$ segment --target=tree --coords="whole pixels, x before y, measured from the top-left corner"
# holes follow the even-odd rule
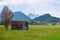
[[[12,11],[6,6],[5,5],[1,13],[1,16],[3,20],[4,25],[7,31],[8,27],[8,26],[12,19],[13,15]]]

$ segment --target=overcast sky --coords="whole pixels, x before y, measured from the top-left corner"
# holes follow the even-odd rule
[[[42,15],[48,13],[49,13],[53,16],[59,17],[60,19],[60,0],[0,0],[0,12],[5,4],[6,5],[13,11],[21,11],[25,13],[26,14],[32,13],[35,14]]]

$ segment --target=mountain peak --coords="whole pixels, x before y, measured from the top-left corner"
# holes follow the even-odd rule
[[[39,16],[32,13],[31,13],[27,15],[32,19],[36,18],[37,17]]]
[[[33,13],[31,13],[27,15],[35,16]]]
[[[13,12],[16,13],[25,14],[21,11],[16,11],[18,12]]]
[[[37,21],[46,22],[59,22],[60,19],[52,16],[49,14],[45,14],[43,15],[42,15],[34,19],[33,20],[33,21]]]
[[[24,20],[25,21],[29,21],[31,19],[29,17],[22,12],[20,11],[16,12],[14,12],[14,15],[13,20],[16,21]]]
[[[52,15],[49,14],[44,14],[50,16]]]
[[[45,14],[42,16],[52,16],[49,14]]]

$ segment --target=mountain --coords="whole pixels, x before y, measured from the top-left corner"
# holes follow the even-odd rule
[[[37,15],[35,15],[31,13],[27,15],[32,19],[36,18],[37,17],[39,16]]]
[[[29,17],[22,12],[20,11],[12,13],[14,14],[13,20],[16,21],[23,21],[21,20],[26,21],[32,20],[29,18],[31,17]]]
[[[36,21],[45,22],[59,22],[60,18],[58,18],[54,17],[49,14],[45,14],[43,15],[42,15],[32,20],[32,21]]]

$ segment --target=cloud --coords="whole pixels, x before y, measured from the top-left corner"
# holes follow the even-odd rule
[[[5,1],[0,1],[0,6],[7,5],[18,5],[23,4],[23,2],[19,0],[3,0]]]
[[[32,4],[37,2],[38,1],[40,0],[1,0],[0,2],[0,6],[7,5],[15,5],[18,6],[16,5],[27,4]]]
[[[24,0],[24,3],[29,4],[33,4],[38,2],[40,0]]]
[[[8,5],[13,7],[10,8],[13,10],[19,10],[20,11],[21,10],[26,13],[26,14],[31,12],[36,14],[41,15],[47,13],[49,13],[54,16],[60,17],[60,0],[1,0],[0,2],[0,6]]]

